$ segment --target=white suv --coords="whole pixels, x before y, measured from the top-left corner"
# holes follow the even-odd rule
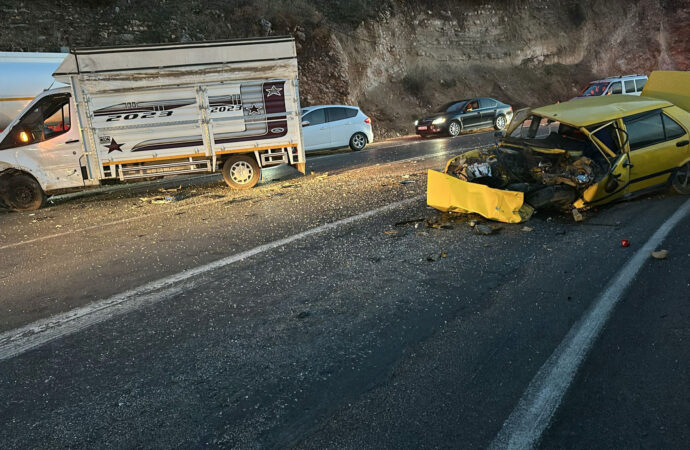
[[[374,138],[370,118],[363,113],[358,107],[343,105],[320,105],[302,109],[302,129],[305,151],[311,151],[349,146],[354,151],[362,150],[369,143],[373,142]]]
[[[648,78],[646,75],[628,75],[626,76],[610,77],[592,82],[583,90],[577,98],[605,95],[618,94],[635,95],[639,96]]]

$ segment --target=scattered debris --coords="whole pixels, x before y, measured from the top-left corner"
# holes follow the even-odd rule
[[[577,208],[573,208],[572,210],[572,214],[575,221],[578,222],[582,221],[583,219],[583,217],[579,210]]]
[[[405,225],[410,224],[416,224],[425,220],[424,218],[416,218],[418,219],[413,219],[401,221],[394,224],[396,227]]]
[[[651,252],[651,256],[656,259],[666,259],[668,255],[668,250],[664,249],[660,250]]]
[[[629,247],[630,245],[630,241],[627,239],[622,239],[621,242],[621,246],[624,247]]]
[[[523,226],[521,229],[521,231],[526,232],[532,232],[533,230],[533,228],[528,226]]]
[[[477,221],[473,220],[472,220],[468,222],[469,226],[471,227],[475,227],[477,225]]]
[[[477,233],[483,235],[489,235],[493,234],[496,230],[496,229],[491,227],[491,226],[483,224],[477,224],[474,228],[476,232]]]
[[[159,192],[170,193],[178,192],[183,187],[180,185],[176,188],[162,188],[158,189]]]
[[[441,258],[445,258],[447,257],[447,253],[446,252],[442,252],[440,255]]]
[[[296,315],[297,319],[303,319],[308,317],[312,314],[308,311],[303,311],[299,313],[298,312],[297,317]]]
[[[398,231],[396,230],[388,230],[383,232],[386,234],[389,235],[397,235],[398,233]]]
[[[433,262],[436,260],[432,257],[430,256],[425,259],[429,262]]]
[[[416,183],[415,182],[414,180],[402,180],[400,181],[399,182],[399,183],[404,185]]]
[[[182,195],[183,194],[178,194],[173,196],[167,195],[169,196],[145,197],[140,197],[139,200],[143,202],[154,204],[166,204],[170,203],[177,202],[187,197]]]
[[[280,187],[284,189],[293,188],[298,188],[301,186],[298,184],[285,184]]]

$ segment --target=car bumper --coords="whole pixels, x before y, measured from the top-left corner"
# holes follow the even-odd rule
[[[422,136],[437,135],[444,132],[445,128],[435,125],[420,125],[415,127],[416,134]]]

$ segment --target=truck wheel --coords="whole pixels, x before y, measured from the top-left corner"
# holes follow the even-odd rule
[[[226,160],[222,168],[222,175],[227,185],[235,189],[249,189],[255,186],[259,181],[261,169],[254,157],[247,155],[235,155]]]
[[[498,116],[497,116],[494,122],[494,126],[495,130],[500,131],[501,131],[505,128],[507,124],[507,120],[505,115],[500,115]]]
[[[364,149],[367,143],[367,139],[366,135],[360,132],[356,132],[351,138],[349,144],[350,148],[354,151],[358,151]]]
[[[45,203],[46,196],[39,183],[32,177],[26,174],[19,173],[10,177],[6,184],[6,192],[3,199],[9,209],[16,211],[37,210]]]
[[[672,176],[671,187],[676,193],[686,195],[690,195],[690,162],[678,168]]]

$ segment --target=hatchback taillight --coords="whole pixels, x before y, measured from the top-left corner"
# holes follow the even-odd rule
[[[371,119],[368,117],[367,117],[364,122],[368,124],[371,124]]]

